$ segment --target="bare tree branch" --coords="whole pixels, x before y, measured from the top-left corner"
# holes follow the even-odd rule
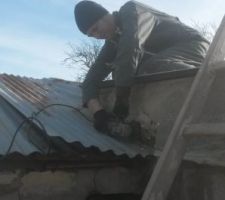
[[[193,22],[192,24],[193,28],[194,28],[199,31],[202,35],[204,37],[211,42],[214,36],[217,29],[217,25],[214,23],[202,23],[194,21]]]
[[[87,40],[89,41],[85,41],[78,45],[74,45],[70,43],[68,45],[70,50],[67,52],[65,52],[66,56],[66,58],[62,61],[65,66],[76,69],[77,72],[75,73],[78,73],[78,79],[77,81],[81,82],[84,78],[87,72],[91,67],[94,63],[100,51],[102,46],[102,42],[101,41],[93,40]]]

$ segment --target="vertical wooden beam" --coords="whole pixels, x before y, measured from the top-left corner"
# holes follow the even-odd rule
[[[180,164],[183,158],[186,148],[185,140],[183,136],[183,131],[185,126],[190,123],[195,121],[195,120],[200,114],[203,108],[204,103],[207,99],[212,84],[215,78],[215,73],[213,73],[213,65],[210,64],[219,60],[224,60],[225,52],[225,17],[224,17],[220,26],[208,51],[207,55],[201,68],[196,76],[189,93],[183,106],[176,120],[172,130],[169,136],[162,153],[156,165],[153,173],[151,177],[143,195],[142,200],[166,200],[169,191],[178,170]]]

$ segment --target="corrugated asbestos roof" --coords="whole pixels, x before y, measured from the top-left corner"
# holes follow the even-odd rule
[[[91,123],[87,120],[77,111],[70,108],[59,106],[53,106],[39,114],[37,118],[41,121],[47,132],[46,136],[40,127],[34,124],[28,126],[24,126],[18,134],[9,153],[17,152],[23,155],[28,155],[35,152],[46,153],[49,148],[49,141],[52,138],[58,138],[64,142],[61,144],[68,144],[68,150],[71,143],[80,143],[84,148],[97,147],[101,152],[112,151],[117,155],[126,155],[130,157],[134,157],[138,155],[145,156],[150,154],[150,148],[149,148],[135,144],[125,143],[105,135],[99,133],[93,128]],[[73,106],[81,110],[81,93],[79,85],[74,82],[70,82],[57,79],[40,79],[40,80],[22,77],[17,77],[10,75],[0,74],[0,112],[1,116],[0,125],[0,154],[4,155],[8,148],[16,130],[22,121],[44,107],[51,104],[64,104]]]

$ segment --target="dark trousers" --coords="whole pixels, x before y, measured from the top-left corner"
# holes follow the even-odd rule
[[[201,41],[196,40],[188,42],[182,43],[181,43],[166,49],[153,55],[150,55],[146,53],[143,57],[142,62],[139,64],[138,69],[136,74],[139,75],[155,73],[166,71],[170,71],[179,70],[189,69],[193,68],[200,67],[204,59],[209,46],[209,42],[205,41]]]

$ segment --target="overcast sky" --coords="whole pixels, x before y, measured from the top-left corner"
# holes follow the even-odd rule
[[[79,1],[73,0],[1,0],[0,13],[0,72],[10,74],[37,78],[52,77],[60,78],[73,81],[76,76],[76,71],[67,67],[62,65],[62,61],[65,57],[65,51],[68,51],[68,43],[77,43],[87,38],[80,33],[76,27],[73,14],[74,6]],[[189,0],[185,1],[179,0],[141,0],[139,1],[172,15],[178,16],[180,20],[190,25],[193,21],[201,23],[212,23],[219,24],[225,12],[225,5],[224,0]],[[124,0],[95,0],[99,3],[106,7],[109,11],[118,10],[126,1]]]

